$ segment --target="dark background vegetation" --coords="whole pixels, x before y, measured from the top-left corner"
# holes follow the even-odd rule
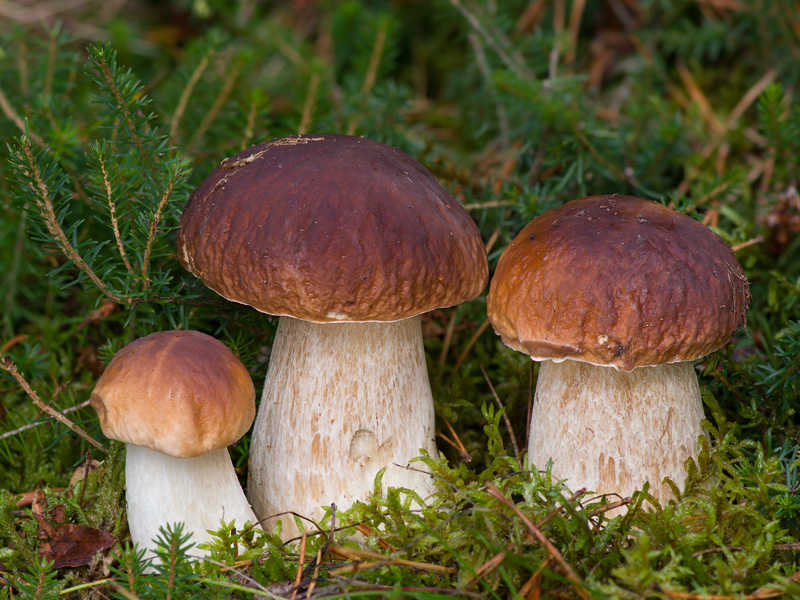
[[[794,100],[800,78],[800,8],[794,0],[506,0],[221,2],[214,0],[133,2],[0,3],[0,254],[0,351],[6,360],[0,383],[0,597],[52,597],[60,591],[101,598],[277,595],[408,597],[708,597],[771,597],[783,591],[800,595],[797,384],[800,358],[800,201],[797,189],[800,113]],[[233,574],[216,565],[192,572],[181,547],[163,558],[182,577],[144,578],[127,550],[118,448],[103,438],[87,399],[107,360],[126,343],[154,331],[179,327],[198,329],[220,337],[245,361],[260,392],[275,322],[247,308],[222,301],[184,272],[175,258],[175,231],[187,194],[225,157],[266,139],[304,132],[348,132],[395,145],[423,163],[469,211],[481,230],[492,268],[506,245],[529,220],[553,206],[589,194],[622,193],[657,200],[701,220],[732,245],[750,280],[753,299],[747,324],[730,345],[697,364],[712,436],[684,498],[662,511],[631,510],[627,518],[607,519],[590,494],[573,494],[545,475],[522,474],[514,448],[526,448],[526,414],[537,369],[527,358],[504,347],[486,322],[484,298],[423,317],[443,462],[435,466],[442,492],[429,511],[413,513],[394,495],[339,517],[339,524],[364,522],[369,548],[442,567],[442,573],[383,563],[358,573],[334,573],[348,561],[330,551],[327,534],[309,538],[306,572],[293,588],[299,548],[270,539],[220,542],[219,560],[239,567]],[[56,567],[40,560],[42,518],[54,526],[76,522],[109,532],[120,542],[87,565]],[[101,441],[109,457],[33,404],[31,393]],[[90,458],[106,462],[82,483],[68,483]],[[18,505],[17,494],[46,489],[34,504]],[[244,475],[247,439],[231,451]],[[30,386],[29,394],[11,372],[15,365]],[[554,545],[538,542],[529,522]]]

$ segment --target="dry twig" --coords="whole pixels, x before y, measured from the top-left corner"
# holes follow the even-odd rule
[[[47,420],[37,421],[38,422],[29,423],[14,430],[6,432],[0,435],[0,440],[12,437],[22,432],[36,427],[48,422]],[[63,410],[61,414],[67,414],[84,408],[90,404],[88,400],[82,403]]]
[[[739,244],[733,245],[732,249],[735,253],[747,247],[760,243],[764,241],[764,237],[760,235]]]
[[[320,81],[320,75],[318,71],[314,70],[311,75],[304,105],[300,124],[298,128],[298,134],[305,134],[310,126],[313,113],[313,109],[315,105]]]
[[[506,148],[509,144],[510,132],[510,127],[504,105],[498,95],[495,87],[492,81],[492,73],[484,50],[479,37],[475,32],[469,32],[468,39],[473,48],[475,55],[478,67],[487,83],[487,88],[490,96],[494,101],[498,124],[501,132],[500,138],[502,146]]]
[[[300,545],[297,570],[294,582],[294,589],[290,597],[290,600],[294,600],[297,594],[301,580],[303,575],[307,540],[307,533],[304,529],[302,536]]]
[[[769,69],[742,97],[733,109],[724,124],[722,131],[716,133],[712,139],[703,149],[701,153],[704,157],[710,156],[713,151],[722,141],[738,120],[744,113],[758,98],[767,86],[778,77],[778,71],[774,69]]]
[[[487,318],[475,331],[459,356],[453,368],[454,372],[458,370],[466,359],[469,353],[479,338],[486,330],[489,327],[490,323]]]
[[[215,100],[212,106],[204,116],[200,124],[193,134],[186,153],[191,154],[218,116],[231,94],[240,72],[241,66],[235,63],[226,77],[222,87]],[[250,118],[248,115],[248,122]]]
[[[192,73],[186,85],[182,91],[179,101],[171,120],[170,125],[170,143],[175,144],[177,140],[179,125],[193,91],[208,66],[211,59],[214,53],[214,49],[209,49],[200,61]]]
[[[475,571],[475,575],[471,576],[465,585],[465,589],[469,590],[500,565],[503,561],[509,552],[515,548],[516,544],[514,541],[507,545],[507,549],[496,554],[485,562]]]
[[[654,585],[654,589],[668,598],[679,600],[734,600],[738,599],[749,600],[759,600],[784,596],[784,592],[768,586],[760,588],[751,594],[743,596],[738,596],[698,593],[683,592],[668,590]],[[795,583],[800,582],[800,572],[796,572],[788,578]]]
[[[467,20],[470,25],[484,40],[494,51],[500,59],[512,72],[521,77],[529,75],[527,67],[516,60],[512,60],[511,56],[501,47],[497,39],[494,38],[480,22],[477,17],[464,6],[460,0],[450,0],[450,2],[462,15]]]
[[[328,538],[323,546],[318,551],[317,555],[313,561],[303,570],[303,574],[307,576],[310,571],[318,572],[322,557],[323,556],[328,553],[335,539],[336,526],[336,507],[335,503],[331,503],[331,523]],[[314,576],[316,579],[316,574]]]
[[[519,595],[529,600],[537,600],[540,598],[541,590],[541,574],[545,569],[549,567],[552,557],[548,556],[542,563],[539,568],[535,571],[519,591]]]
[[[360,533],[366,537],[368,537],[373,533],[373,529],[364,523],[357,523],[356,528]],[[380,547],[393,553],[397,552],[397,549],[387,542],[387,541],[380,537],[379,536],[376,540]]]
[[[456,310],[452,310],[446,331],[438,362],[439,370],[444,369],[447,361],[447,356],[449,352],[454,332],[458,314]]]
[[[443,417],[444,422],[450,431],[455,441],[451,440],[442,434],[439,435],[449,442],[461,453],[464,462],[469,462],[472,458],[461,441],[459,437],[450,423],[449,420]]]
[[[525,515],[507,498],[502,493],[498,488],[487,481],[485,487],[488,493],[513,511],[523,522],[533,537],[542,544],[547,551],[557,562],[567,579],[574,584],[576,593],[584,600],[590,600],[590,596],[586,590],[583,583],[558,550],[533,522]]]
[[[466,210],[481,210],[485,209],[502,207],[513,206],[516,202],[509,200],[502,200],[498,201],[489,201],[474,203],[464,204],[463,207]]]
[[[539,24],[544,14],[544,9],[546,8],[547,0],[531,0],[520,16],[515,26],[514,31],[518,33],[525,32],[529,32],[535,29]]]
[[[375,567],[388,565],[405,566],[418,569],[445,574],[453,574],[457,572],[457,568],[453,567],[448,567],[417,561],[413,561],[395,557],[388,557],[381,554],[362,550],[357,550],[338,546],[331,548],[331,552],[345,558],[359,561],[364,559],[368,559],[375,562],[360,562],[337,569],[330,572],[330,576],[335,576]]]
[[[574,0],[571,9],[568,28],[570,40],[570,47],[564,59],[565,63],[570,64],[574,62],[577,52],[579,31],[586,3],[586,0]]]
[[[596,516],[607,512],[614,509],[629,505],[633,502],[631,497],[624,497],[619,500],[612,502],[606,504],[587,513],[587,517],[591,518]]]
[[[26,133],[26,124],[14,109],[7,97],[0,87],[0,109],[7,118],[14,123],[19,130],[23,133]],[[28,133],[34,140],[37,144],[46,147],[45,142],[38,136],[32,133]]]
[[[9,372],[39,409],[57,420],[104,453],[109,453],[101,444],[81,428],[75,424],[65,416],[41,401],[36,393],[30,386],[9,356],[4,356],[0,362],[0,368]]]

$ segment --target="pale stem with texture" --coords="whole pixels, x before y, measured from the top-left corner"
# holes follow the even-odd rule
[[[144,558],[154,557],[160,527],[179,522],[185,523],[184,532],[193,532],[191,542],[196,545],[213,539],[207,530],[219,530],[222,518],[227,523],[235,520],[236,529],[240,531],[248,520],[253,524],[257,521],[238,480],[227,448],[218,449],[194,458],[174,458],[143,447],[127,443],[126,472],[126,490],[129,526],[133,542],[148,550]],[[193,555],[205,555],[204,551],[194,548],[189,552]]]
[[[687,476],[683,461],[698,457],[698,437],[704,433],[700,425],[704,416],[697,378],[691,362],[681,362],[651,367],[640,367],[628,372],[566,359],[562,362],[545,361],[541,363],[537,385],[529,439],[529,462],[540,469],[546,468],[548,459],[553,459],[553,479],[566,479],[567,486],[574,490],[584,487],[599,493],[617,493],[624,497],[641,488],[645,481],[650,481],[650,493],[663,504],[673,496],[663,478],[668,477],[682,490]]]
[[[436,457],[433,404],[424,353],[420,317],[385,323],[339,323],[317,324],[281,316],[277,330],[266,381],[253,432],[250,451],[248,494],[255,512],[261,519],[290,510],[318,521],[331,503],[346,509],[358,500],[368,501],[378,470],[387,467],[382,481],[383,493],[388,486],[414,489],[423,499],[434,490],[431,475],[404,468],[423,449]],[[282,516],[284,539],[297,531],[291,516]],[[413,469],[425,470],[424,464],[415,461]]]

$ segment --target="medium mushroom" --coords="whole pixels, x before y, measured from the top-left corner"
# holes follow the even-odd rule
[[[103,433],[108,437],[126,443],[126,491],[129,527],[133,543],[147,549],[146,558],[154,556],[159,528],[171,523],[184,522],[186,531],[193,534],[192,542],[198,544],[213,539],[207,530],[218,530],[221,519],[241,527],[258,522],[238,481],[227,448],[248,430],[255,416],[255,391],[249,373],[241,362],[223,343],[208,335],[195,331],[166,331],[152,334],[130,343],[116,354],[105,370],[91,395],[91,404],[97,411]]]
[[[745,321],[750,298],[748,282],[729,245],[696,220],[653,202],[628,196],[613,195],[582,198],[541,214],[525,227],[501,255],[486,302],[490,320],[505,344],[541,362],[531,420],[528,451],[530,464],[543,468],[552,457],[552,474],[575,489],[583,487],[602,493],[631,494],[649,480],[652,495],[662,503],[673,496],[663,478],[669,478],[681,489],[686,480],[685,459],[697,458],[703,408],[692,361],[722,347]]]
[[[183,266],[223,297],[280,317],[251,444],[248,496],[261,519],[289,509],[315,519],[325,514],[321,506],[348,506],[357,500],[367,500],[379,469],[386,468],[382,486],[409,487],[425,497],[434,489],[429,474],[404,468],[423,449],[435,456],[433,405],[423,346],[420,313],[457,304],[479,295],[489,279],[486,253],[478,231],[468,214],[417,161],[392,147],[362,138],[331,133],[275,139],[225,160],[199,185],[184,209],[178,239],[178,255]],[[286,537],[297,530],[292,522],[283,528]]]

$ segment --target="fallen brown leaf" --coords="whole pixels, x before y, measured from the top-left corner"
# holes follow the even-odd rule
[[[65,524],[51,528],[50,540],[40,542],[40,555],[54,562],[54,568],[80,566],[88,564],[95,554],[111,547],[115,543],[115,538],[107,532],[80,524]]]
[[[80,524],[64,524],[65,517],[63,505],[58,505],[50,511],[50,516],[57,524],[53,527],[45,516],[41,505],[35,504],[32,513],[39,526],[40,550],[40,556],[54,562],[54,568],[83,566],[88,564],[96,553],[110,548],[115,543],[115,538],[108,532]]]

